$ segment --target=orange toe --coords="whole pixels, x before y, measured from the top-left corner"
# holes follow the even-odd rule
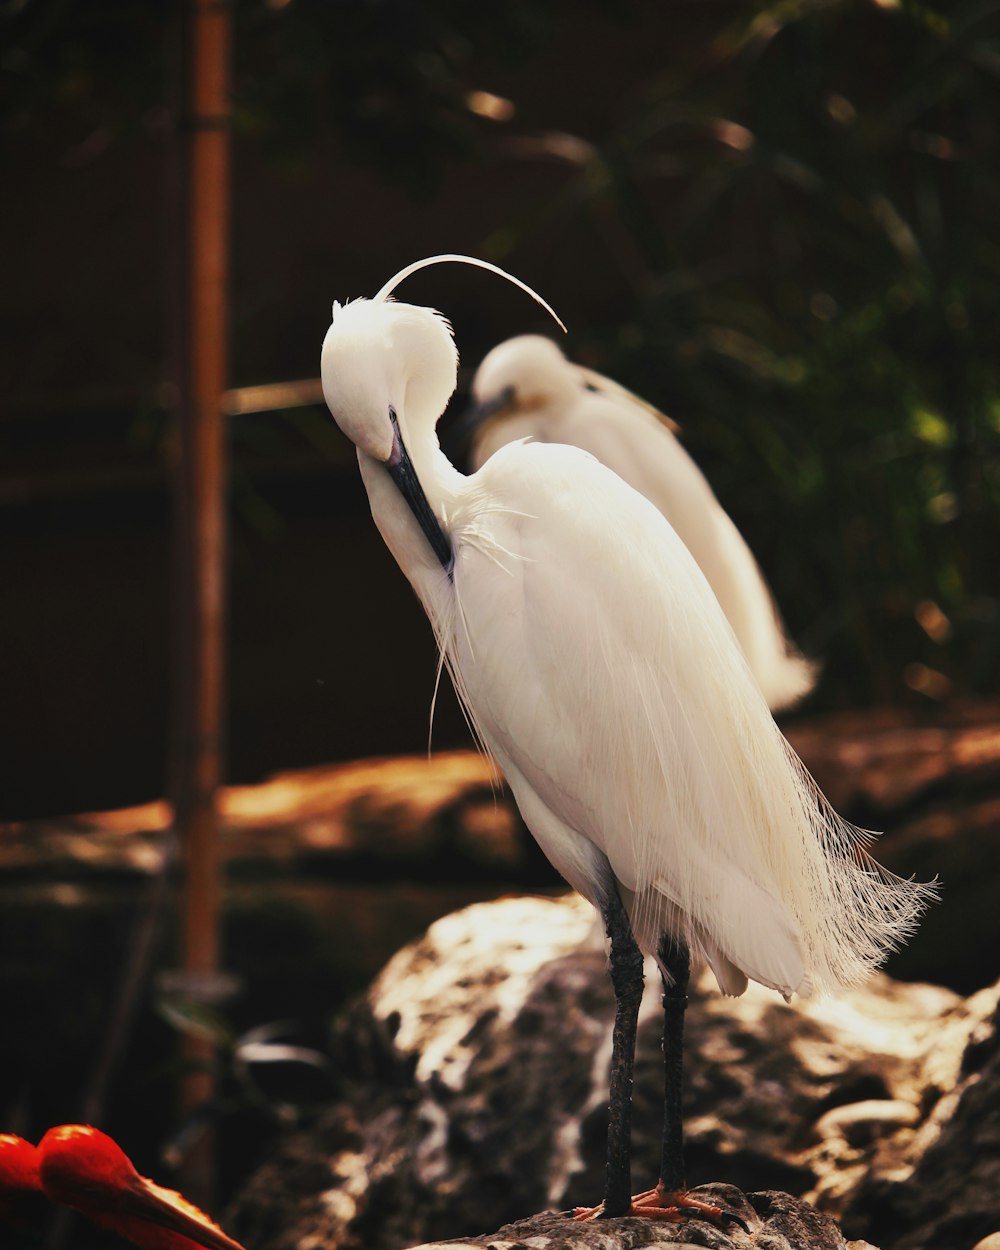
[[[738,1224],[746,1230],[746,1226],[742,1218],[715,1205],[695,1197],[685,1190],[668,1191],[658,1186],[632,1197],[630,1210],[625,1215],[674,1222],[682,1222],[688,1219],[704,1219],[725,1230],[727,1222]],[[573,1209],[572,1219],[582,1222],[591,1222],[603,1214],[603,1203],[595,1207],[577,1207]]]

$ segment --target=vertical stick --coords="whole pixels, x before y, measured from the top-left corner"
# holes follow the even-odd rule
[[[230,14],[228,4],[219,0],[189,0],[190,111],[188,209],[189,274],[185,302],[187,345],[180,410],[176,495],[178,593],[175,642],[175,717],[172,750],[172,795],[184,866],[181,918],[184,973],[188,987],[213,980],[219,965],[219,892],[217,850],[217,792],[222,775],[226,538],[225,510],[226,444],[221,399],[227,380],[227,276],[229,137],[228,131]],[[210,1101],[214,1093],[211,1042],[186,1037],[181,1102],[185,1112]],[[207,1144],[189,1165],[184,1187],[197,1201],[210,1202],[212,1184],[211,1152]]]

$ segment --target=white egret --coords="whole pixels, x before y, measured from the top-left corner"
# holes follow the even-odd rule
[[[590,452],[658,507],[687,546],[713,589],[773,712],[797,703],[814,685],[815,667],[799,654],[787,636],[774,601],[755,558],[733,521],[721,506],[704,475],[677,438],[677,425],[613,380],[569,361],[554,342],[539,335],[524,335],[500,343],[482,361],[472,381],[473,404],[455,434],[471,437],[470,462],[478,470],[492,454],[507,443],[526,437],[543,442],[572,444]]]
[[[739,995],[751,978],[788,996],[860,982],[909,933],[934,889],[891,876],[867,856],[864,835],[835,815],[779,732],[714,595],[685,545],[656,507],[591,456],[575,447],[533,442],[507,445],[467,478],[440,451],[434,428],[456,385],[457,353],[450,326],[437,311],[389,300],[393,288],[416,269],[446,257],[419,262],[398,273],[375,297],[335,306],[322,351],[323,394],[340,428],[354,443],[375,523],[427,611],[443,656],[479,741],[502,769],[528,827],[558,871],[601,912],[610,941],[610,970],[616,996],[604,1216],[634,1212],[671,1218],[705,1209],[685,1189],[680,1098],[682,1033],[690,950],[707,959],[724,994]],[[666,1096],[661,1174],[656,1188],[630,1198],[629,1121],[636,1020],[642,989],[642,950],[656,955],[664,981]]]

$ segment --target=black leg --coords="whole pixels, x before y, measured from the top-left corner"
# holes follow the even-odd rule
[[[682,1103],[683,1081],[683,1045],[684,1015],[688,1000],[690,961],[688,948],[681,942],[664,934],[658,949],[659,960],[672,979],[663,978],[664,1035],[663,1044],[665,1079],[664,1119],[661,1157],[660,1186],[664,1192],[671,1193],[684,1190],[686,1186],[684,1157]]]
[[[607,1171],[605,1196],[601,1217],[608,1218],[626,1215],[631,1208],[630,1151],[631,1104],[637,1023],[643,988],[643,959],[632,932],[630,923],[616,888],[612,885],[602,912],[610,944],[610,970],[616,1001],[611,1069],[609,1119],[607,1142]]]

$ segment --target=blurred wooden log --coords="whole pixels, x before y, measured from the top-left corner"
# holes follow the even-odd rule
[[[505,889],[558,885],[484,759],[466,751],[369,760],[284,773],[258,785],[224,787],[220,792],[221,858],[233,879],[338,875],[342,880],[373,881],[394,877],[427,881],[470,881]],[[1000,861],[1000,706],[982,703],[936,725],[912,724],[897,713],[857,713],[801,722],[788,731],[789,738],[844,815],[864,825],[887,830],[875,849],[880,860],[898,873],[943,879],[943,902],[927,914],[914,940],[892,960],[895,975],[936,981],[967,991],[987,983],[1000,973],[1000,911],[992,904],[993,876],[984,866]],[[162,802],[129,809],[11,825],[0,831],[0,877],[39,880],[57,874],[66,881],[155,872],[170,809]]]
[[[926,803],[935,792],[957,793],[976,787],[1000,788],[1000,704],[987,702],[959,706],[933,723],[918,723],[894,710],[852,711],[798,723],[786,730],[790,742],[808,766],[836,810],[857,820],[859,812],[899,815],[918,803]]]
[[[485,759],[468,751],[442,751],[433,756],[387,757],[287,771],[258,784],[221,787],[219,809],[227,859],[240,860],[259,851],[280,860],[295,856],[294,845],[332,854],[399,852],[419,842],[439,818],[465,801],[506,813],[511,801]],[[797,723],[786,734],[839,812],[852,820],[881,813],[882,825],[893,832],[915,817],[932,823],[938,840],[947,836],[948,809],[939,809],[940,800],[1000,800],[1000,705],[987,703],[972,706],[948,723],[914,725],[899,713],[879,712],[841,714]],[[115,844],[126,857],[129,836],[165,830],[169,823],[169,806],[161,801],[122,809],[0,825],[0,869],[47,858],[44,842],[49,839],[50,859],[58,859],[57,848],[68,849],[64,836],[75,833],[103,840],[109,868]],[[141,872],[146,862],[141,856],[131,867]],[[498,826],[510,823],[502,813],[495,818]],[[37,843],[31,855],[26,850],[29,839]]]

